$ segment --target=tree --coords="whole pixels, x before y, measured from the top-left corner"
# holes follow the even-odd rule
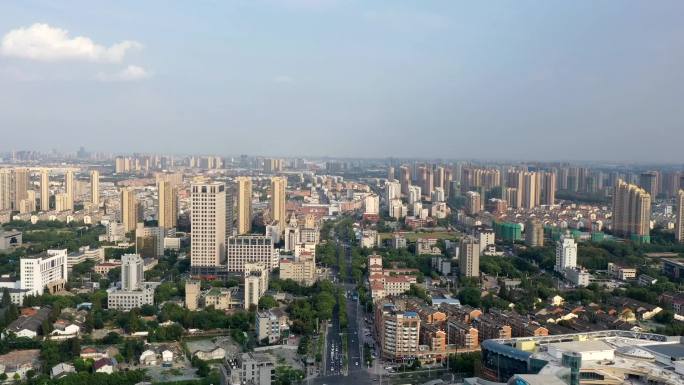
[[[277,307],[279,305],[278,304],[274,297],[273,297],[269,295],[265,295],[259,299],[259,301],[258,308],[261,310],[265,310]]]
[[[459,301],[464,305],[468,305],[474,307],[479,307],[481,302],[481,292],[479,288],[471,287],[468,287],[461,289],[458,295]]]
[[[4,288],[3,291],[2,302],[1,307],[4,308],[10,305],[11,303],[11,299],[10,295],[9,290],[8,288]]]

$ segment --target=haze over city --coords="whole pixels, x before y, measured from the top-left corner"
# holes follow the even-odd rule
[[[0,6],[0,112],[3,137],[0,150],[23,149],[75,151],[80,144],[94,151],[290,155],[357,157],[398,157],[535,160],[591,160],[681,163],[684,134],[680,104],[684,87],[682,45],[684,5],[681,1],[644,2],[544,1],[489,2],[290,0],[213,2],[118,1],[95,5],[87,1],[60,2],[48,1],[4,2]]]
[[[282,0],[104,1],[0,0],[0,385],[684,385],[684,108],[684,1],[612,0],[463,1],[459,0]]]

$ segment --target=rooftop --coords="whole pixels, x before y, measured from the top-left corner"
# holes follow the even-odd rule
[[[675,344],[666,344],[648,345],[642,346],[642,348],[650,351],[659,354],[671,357],[672,360],[684,360],[684,344],[680,343]]]

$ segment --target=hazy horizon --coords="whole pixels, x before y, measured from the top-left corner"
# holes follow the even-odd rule
[[[684,23],[684,3],[676,1],[647,2],[523,1],[504,3],[419,1],[269,0],[175,3],[157,1],[104,3],[37,1],[0,3],[0,124],[3,136],[0,150],[76,151],[80,145],[91,151],[114,153],[238,154],[356,158],[490,159],[517,161],[577,161],[684,164],[684,113],[679,105],[684,91]]]

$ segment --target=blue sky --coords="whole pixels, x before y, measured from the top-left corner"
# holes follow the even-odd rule
[[[246,0],[242,1],[110,1],[4,1],[0,3],[0,128],[4,134],[0,150],[27,148],[73,150],[82,145],[98,151],[287,155],[306,155],[524,159],[533,160],[604,160],[684,163],[684,115],[681,102],[684,91],[684,3],[680,1],[425,1]]]

